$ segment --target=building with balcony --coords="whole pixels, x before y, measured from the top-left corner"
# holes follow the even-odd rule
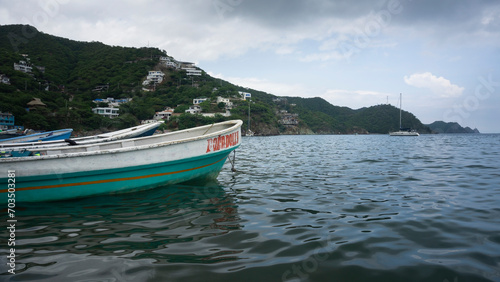
[[[190,76],[200,76],[202,75],[202,71],[198,69],[190,67],[191,68],[183,68],[181,69],[185,70],[187,75]]]
[[[251,98],[251,93],[243,92],[239,91],[240,96],[241,94],[242,100],[252,99]]]
[[[143,87],[152,83],[154,84],[158,84],[162,82],[164,78],[165,74],[163,72],[159,71],[149,71],[146,79],[143,83]]]
[[[170,68],[179,69],[181,67],[180,63],[173,59],[169,57],[165,56],[161,56],[160,58],[160,62],[165,65],[165,66]]]
[[[116,99],[109,97],[105,99],[96,99],[92,101],[95,103],[107,103],[108,105],[108,107],[119,107],[121,104],[129,102],[133,99],[131,98]]]
[[[194,99],[193,100],[193,104],[196,105],[200,104],[208,100],[208,98],[196,98]]]
[[[174,113],[174,109],[168,107],[163,110],[164,111],[156,112],[153,118],[155,120],[166,120],[168,121],[173,114]]]
[[[6,113],[0,112],[0,128],[1,130],[5,130],[14,128],[15,116],[10,113]]]
[[[21,60],[21,62],[20,60],[18,65],[18,63],[14,63],[14,70],[19,71],[26,73],[31,73],[32,71],[32,67],[25,61]]]
[[[97,108],[92,108],[93,113],[97,114],[110,118],[114,118],[119,116],[119,108],[109,107],[95,107]]]
[[[230,100],[229,98],[225,98],[218,96],[217,99],[217,104],[221,103],[221,102],[225,104],[225,108],[228,109],[232,109],[233,104]]]
[[[190,108],[184,111],[187,113],[194,114],[201,114],[201,110],[202,111],[200,106],[194,105],[192,106],[190,106]]]

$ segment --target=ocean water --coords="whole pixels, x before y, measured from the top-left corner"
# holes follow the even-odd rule
[[[140,193],[96,197],[63,202],[26,204],[17,207],[16,244],[16,275],[7,274],[7,232],[2,230],[0,281],[378,281],[500,281],[500,135],[475,134],[471,135],[452,135],[423,135],[419,137],[390,137],[385,135],[331,136],[289,136],[244,138],[242,146],[236,151],[236,173],[227,162],[216,183],[168,186]]]

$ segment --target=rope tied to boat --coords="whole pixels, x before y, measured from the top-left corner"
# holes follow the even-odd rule
[[[201,135],[204,135],[213,127],[215,123],[210,124],[212,125]]]
[[[232,172],[236,172],[235,166],[235,162],[236,150],[235,150],[231,153],[233,153],[233,157],[231,160],[231,155],[228,155],[228,159],[231,164],[231,170]]]

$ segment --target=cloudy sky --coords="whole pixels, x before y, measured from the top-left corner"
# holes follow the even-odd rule
[[[100,41],[106,44],[135,47],[152,46],[165,50],[176,59],[193,62],[213,76],[244,86],[281,96],[322,97],[332,104],[356,109],[384,103],[398,104],[399,93],[403,93],[403,109],[413,112],[424,124],[438,120],[455,121],[464,126],[476,127],[482,132],[500,132],[500,0],[303,0],[180,0],[160,1],[138,0],[120,1],[70,0],[22,1],[0,0],[0,24],[30,24],[46,33],[81,41]]]

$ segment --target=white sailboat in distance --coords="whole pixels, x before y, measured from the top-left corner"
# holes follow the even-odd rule
[[[416,131],[409,128],[402,128],[402,95],[400,92],[400,122],[399,131],[391,132],[388,134],[391,136],[419,136],[419,133]]]

